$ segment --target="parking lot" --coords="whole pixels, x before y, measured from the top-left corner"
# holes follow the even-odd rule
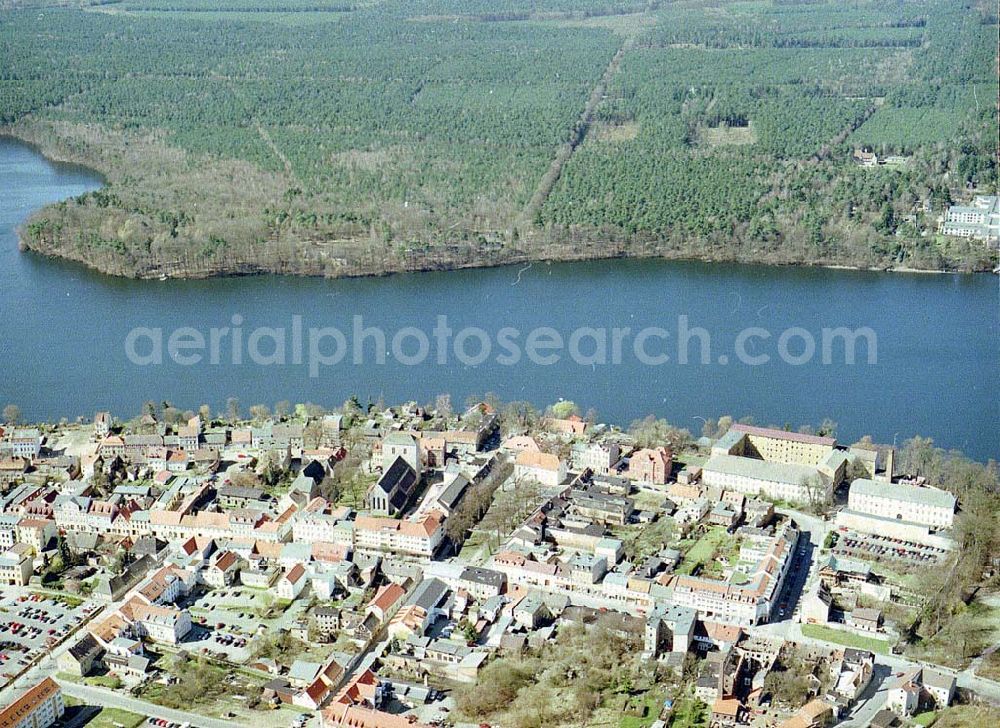
[[[4,595],[0,600],[0,685],[4,684],[26,667],[32,660],[47,651],[75,628],[79,622],[98,607],[90,603],[77,607],[51,596],[20,591]]]
[[[250,657],[250,645],[251,635],[235,631],[225,626],[219,627],[220,623],[210,624],[197,621],[193,624],[192,629],[183,641],[183,649],[227,660],[234,663],[241,664],[247,661]]]
[[[235,663],[245,663],[250,657],[252,638],[263,633],[272,633],[289,628],[305,612],[306,600],[299,600],[282,610],[266,592],[242,587],[232,587],[198,594],[184,603],[190,610],[194,627],[184,642],[185,649],[221,657]]]
[[[946,554],[944,550],[887,536],[871,534],[862,534],[852,531],[840,533],[840,539],[833,550],[836,554],[859,558],[871,557],[908,563],[935,563]]]

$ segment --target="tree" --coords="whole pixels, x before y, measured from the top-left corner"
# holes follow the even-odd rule
[[[580,409],[574,402],[567,400],[562,400],[550,406],[550,410],[553,417],[559,419],[565,419],[573,415],[579,415]]]
[[[20,421],[22,414],[20,408],[15,404],[11,403],[6,405],[3,409],[2,415],[5,422],[10,425],[16,425]]]
[[[279,420],[283,420],[287,418],[291,410],[291,405],[289,401],[285,400],[281,400],[274,405],[274,417]]]
[[[456,697],[457,704],[462,713],[471,717],[484,717],[511,704],[517,698],[519,690],[533,680],[534,674],[520,665],[504,659],[500,659],[488,665],[481,671],[477,685],[460,689]],[[491,687],[487,690],[483,689],[484,684]]]
[[[831,419],[826,418],[821,423],[816,432],[817,435],[823,437],[835,438],[837,431],[837,423]]]
[[[323,428],[321,420],[317,419],[311,419],[305,427],[303,433],[304,443],[307,448],[318,448],[322,442],[323,436]]]
[[[446,419],[452,416],[452,411],[451,398],[450,394],[444,393],[436,396],[434,408],[437,416]]]
[[[226,401],[226,416],[230,424],[234,424],[239,421],[240,415],[239,400],[235,397],[229,397]]]
[[[669,445],[675,449],[679,449],[691,444],[692,440],[691,434],[688,430],[675,427],[671,425],[664,419],[656,419],[652,414],[644,419],[635,421],[630,425],[629,433],[635,440],[638,447],[647,448]]]
[[[257,404],[250,406],[249,411],[252,419],[258,423],[265,421],[270,415],[270,410],[266,404]]]

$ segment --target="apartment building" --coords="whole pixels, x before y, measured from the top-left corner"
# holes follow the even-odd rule
[[[5,445],[4,450],[9,451],[6,455],[10,457],[17,457],[24,458],[30,461],[35,459],[39,456],[43,439],[39,430],[34,428],[22,429],[15,430],[11,433],[9,441]]]
[[[515,461],[514,476],[516,480],[533,480],[544,486],[553,487],[560,485],[565,479],[567,471],[566,463],[554,454],[525,450],[518,453]]]
[[[571,446],[571,462],[574,470],[582,472],[587,469],[598,475],[605,475],[610,473],[613,467],[618,461],[620,457],[620,449],[617,443],[602,444],[596,443],[578,443]]]
[[[65,709],[61,689],[52,678],[47,677],[27,691],[11,704],[0,710],[0,725],[4,728],[46,728],[55,724],[65,714]]]
[[[936,529],[944,529],[951,528],[954,522],[956,499],[951,493],[941,490],[898,483],[881,482],[867,479],[857,479],[851,484],[848,500],[848,509],[861,513],[920,524]]]
[[[444,535],[443,520],[439,513],[433,511],[418,521],[412,521],[360,516],[355,520],[354,535],[354,547],[360,551],[389,552],[430,558],[442,541]]]
[[[826,459],[835,448],[836,442],[835,438],[824,437],[741,424],[737,423],[731,426],[727,433],[714,444],[711,455],[724,454],[752,458],[778,463],[786,463],[817,466]]]
[[[825,501],[832,497],[833,481],[816,468],[808,465],[772,462],[751,458],[724,454],[712,456],[703,466],[702,478],[705,485],[750,495],[761,495],[771,499],[802,503]]]
[[[970,205],[954,205],[949,208],[939,230],[942,234],[957,237],[975,239],[993,243],[1000,242],[1000,198],[994,195],[983,195],[975,197]]]

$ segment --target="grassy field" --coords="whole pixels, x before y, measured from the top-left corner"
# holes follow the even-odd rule
[[[714,527],[704,534],[692,545],[688,548],[681,563],[677,569],[677,573],[684,574],[691,574],[699,565],[705,570],[714,570],[712,559],[714,554],[724,554],[730,557],[738,541],[722,527]]]
[[[848,632],[830,628],[821,625],[803,624],[802,629],[803,635],[810,638],[832,642],[849,647],[868,650],[878,654],[890,654],[893,642],[886,640],[863,636]]]
[[[145,716],[114,708],[101,707],[99,712],[85,724],[86,728],[138,728],[145,720]],[[64,702],[67,708],[84,709],[88,707],[85,703],[71,697],[65,696]]]

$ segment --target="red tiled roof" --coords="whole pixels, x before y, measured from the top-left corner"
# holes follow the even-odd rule
[[[832,446],[836,444],[836,440],[833,438],[810,435],[769,428],[759,427],[737,423],[732,425],[731,429],[753,435],[804,443],[811,444],[827,445]]]
[[[39,683],[27,691],[23,695],[0,712],[0,727],[16,726],[21,724],[24,719],[32,714],[44,702],[61,691],[58,685],[51,677],[46,677]]]

